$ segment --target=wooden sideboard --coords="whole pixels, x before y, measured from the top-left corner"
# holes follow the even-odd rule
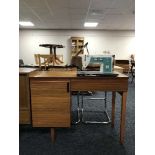
[[[31,124],[31,120],[30,103],[30,99],[29,82],[29,73],[34,71],[37,69],[31,68],[19,68],[19,123],[22,124]]]

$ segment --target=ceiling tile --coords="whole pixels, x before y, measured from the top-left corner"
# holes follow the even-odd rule
[[[22,20],[31,20],[35,25],[34,29],[35,28],[43,28],[41,29],[47,28],[72,29],[76,28],[77,29],[84,29],[83,24],[86,20],[89,21],[98,21],[99,23],[98,27],[95,28],[98,29],[127,29],[132,30],[134,29],[135,21],[134,22],[135,18],[134,12],[135,8],[135,0],[19,0],[19,19]]]
[[[89,4],[90,0],[69,0],[69,7],[72,8],[79,8],[79,9],[83,8],[88,9]]]
[[[69,6],[69,0],[46,0],[46,1],[49,5],[49,6],[53,8],[51,9],[58,8],[68,8]]]

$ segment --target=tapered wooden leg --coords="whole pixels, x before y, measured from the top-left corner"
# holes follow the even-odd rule
[[[51,128],[51,137],[52,143],[55,143],[56,137],[55,128]]]
[[[115,113],[115,102],[116,92],[112,92],[112,119],[111,117],[112,121],[111,123],[112,129],[114,127]]]
[[[122,95],[121,111],[121,115],[120,126],[120,143],[123,144],[124,143],[125,131],[125,124],[126,110],[126,104],[127,96],[127,92],[123,92]]]

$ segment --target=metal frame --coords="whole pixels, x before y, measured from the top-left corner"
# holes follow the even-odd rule
[[[77,107],[78,105],[77,110],[77,121],[76,121],[71,124],[77,124],[81,122],[80,119],[80,105],[79,98],[80,92],[78,92],[77,95]]]
[[[84,114],[84,107],[83,104],[84,106],[83,98],[83,94],[82,97],[82,101],[81,110],[82,122],[86,124],[96,124],[94,123],[103,124],[108,124],[112,121],[111,120],[108,114],[107,109],[107,92],[105,92],[105,97],[103,98],[87,98],[90,100],[104,100],[104,105],[105,109],[104,112],[107,118],[107,121],[94,121],[84,120],[84,116],[83,118]]]
[[[112,121],[111,120],[108,114],[107,109],[107,92],[105,92],[105,97],[103,98],[88,98],[88,100],[104,100],[104,106],[105,110],[103,111],[105,114],[107,118],[107,121],[94,121],[84,120],[84,108],[83,104],[84,106],[83,97],[84,95],[79,91],[78,90],[77,97],[77,120],[71,124],[75,124],[75,125],[80,123],[81,122],[87,124],[96,124],[94,123],[103,124],[108,124]],[[82,98],[81,107],[80,109],[80,106],[80,94]],[[81,115],[80,113],[81,110]]]

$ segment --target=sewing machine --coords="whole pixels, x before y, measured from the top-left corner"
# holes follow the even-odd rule
[[[83,65],[85,69],[88,65],[95,64],[99,64],[100,66],[100,73],[105,73],[103,74],[109,73],[107,74],[112,73],[113,69],[113,63],[112,65],[113,59],[112,55],[85,55],[84,58]]]

